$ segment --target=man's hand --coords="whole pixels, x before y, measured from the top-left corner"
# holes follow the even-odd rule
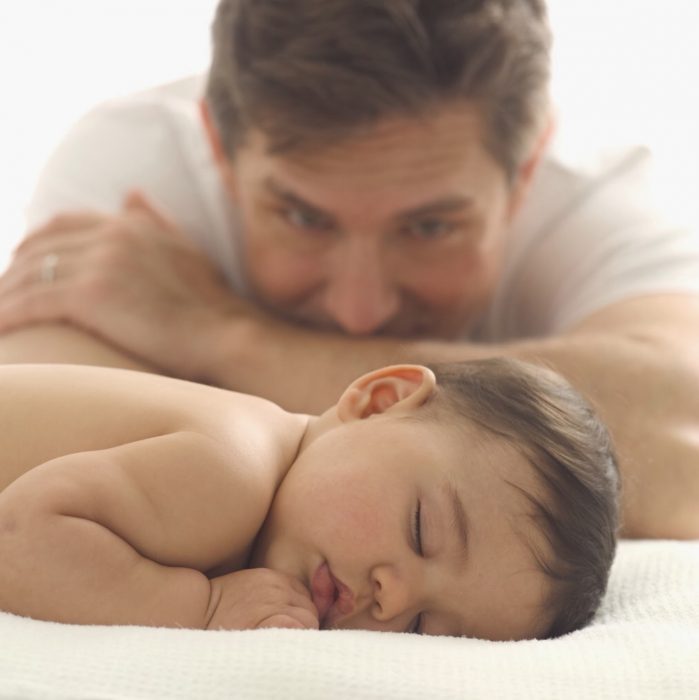
[[[302,583],[292,576],[265,568],[256,568],[237,571],[212,579],[211,611],[206,628],[211,630],[226,629],[250,629],[270,627],[313,629],[319,629],[318,611],[312,601],[310,593]]]
[[[127,197],[123,211],[114,216],[91,213],[62,214],[29,235],[18,247],[10,267],[0,279],[0,333],[41,322],[64,321],[88,331],[115,346],[176,376],[195,380],[206,365],[206,357],[199,357],[199,348],[205,354],[207,333],[225,317],[248,306],[234,296],[221,274],[175,225],[136,192]]]

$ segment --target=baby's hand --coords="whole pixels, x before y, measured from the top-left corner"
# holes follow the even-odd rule
[[[216,606],[206,628],[211,630],[250,629],[268,627],[298,628],[319,629],[318,612],[306,587],[297,579],[290,575],[266,568],[256,568],[237,571],[212,579],[212,599]]]

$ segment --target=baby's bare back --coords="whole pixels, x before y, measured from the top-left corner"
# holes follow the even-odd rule
[[[222,446],[221,468],[234,470],[241,479],[260,483],[260,470],[270,471],[269,503],[276,487],[272,474],[281,467],[273,463],[279,454],[274,425],[281,409],[261,399],[198,384],[135,371],[73,365],[2,365],[0,372],[0,493],[24,474],[41,465],[61,457],[139,443],[145,446],[150,438],[183,433],[199,436]],[[250,533],[256,533],[264,520],[264,514],[259,522],[245,524],[246,536],[236,541],[225,560],[216,563],[215,571],[221,573],[243,566],[249,554]],[[229,505],[231,513],[246,509],[232,501]],[[163,458],[155,451],[149,459],[151,463]],[[200,459],[212,458],[202,451]],[[197,478],[193,463],[192,480]]]
[[[203,385],[135,371],[71,365],[0,365],[0,492],[25,472],[40,464],[67,454],[104,449],[178,431],[195,431],[215,438],[234,437],[236,424],[247,421],[252,413],[262,411],[257,399]]]

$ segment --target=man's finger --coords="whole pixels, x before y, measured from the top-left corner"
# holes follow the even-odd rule
[[[38,239],[43,237],[55,235],[62,232],[71,231],[78,231],[91,228],[102,223],[105,219],[105,215],[94,212],[68,212],[56,215],[39,227],[31,230],[27,233],[25,237],[14,249],[15,254],[19,252],[29,244],[34,242]]]
[[[100,234],[100,225],[89,228],[68,230],[49,236],[38,236],[24,241],[13,252],[9,269],[30,265],[35,265],[36,261],[49,254],[57,254],[64,259],[69,256],[81,255],[87,251],[96,234]]]
[[[25,326],[43,322],[60,321],[73,322],[73,318],[68,307],[60,302],[64,297],[64,291],[56,295],[59,285],[48,285],[43,288],[35,288],[25,292],[16,293],[0,299],[0,334]]]
[[[148,214],[159,224],[164,228],[170,231],[176,230],[175,224],[141,192],[137,190],[130,191],[124,200],[124,209],[134,211],[141,211]]]

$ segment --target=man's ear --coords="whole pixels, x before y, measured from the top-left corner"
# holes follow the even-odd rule
[[[229,194],[235,199],[237,196],[237,189],[233,166],[223,147],[219,132],[205,98],[201,98],[198,104],[200,116],[206,137],[219,172],[224,181]]]
[[[434,393],[437,383],[434,373],[429,368],[419,365],[394,365],[372,371],[355,380],[344,392],[337,404],[337,414],[339,419],[344,422],[361,419],[388,411],[412,411],[424,404]]]
[[[520,166],[513,184],[509,203],[508,220],[512,220],[521,207],[531,186],[534,176],[555,133],[557,122],[556,114],[552,109],[549,113],[545,123],[536,140],[529,156]]]
[[[205,98],[201,98],[198,103],[199,111],[206,137],[212,152],[212,154],[217,163],[222,160],[225,160],[225,154],[218,130],[216,126]]]

